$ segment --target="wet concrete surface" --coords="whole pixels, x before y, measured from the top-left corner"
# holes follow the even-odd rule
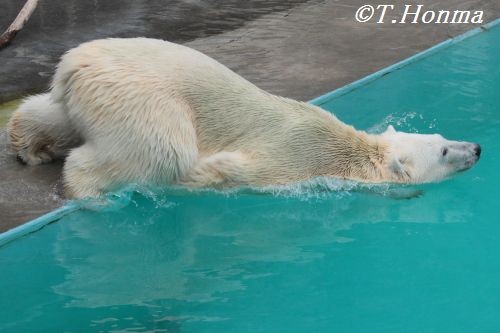
[[[210,55],[262,88],[277,94],[302,100],[307,100],[346,84],[414,54],[448,38],[473,28],[474,24],[390,24],[360,23],[355,21],[354,14],[359,7],[367,3],[378,4],[361,0],[316,1],[212,0],[161,1],[103,0],[70,0],[63,2],[48,0],[42,1],[25,28],[8,48],[0,51],[0,102],[47,89],[50,78],[60,55],[68,49],[88,40],[97,38],[145,36],[164,39],[185,44]],[[8,148],[4,131],[0,129],[0,232],[29,220],[62,205],[64,201],[58,194],[60,179],[61,163],[32,167],[20,165]],[[484,24],[500,16],[500,3],[496,0],[445,0],[438,3],[434,1],[420,1],[426,10],[484,10]],[[23,1],[2,0],[0,7],[0,29],[5,28],[16,15]],[[395,3],[397,10],[388,18],[397,17],[404,9],[400,2]]]
[[[0,222],[0,232],[4,231],[37,217],[62,205],[64,201],[59,194],[61,191],[59,187],[62,162],[58,162],[53,164],[42,165],[38,167],[29,167],[18,163],[13,153],[8,149],[7,144],[5,129],[0,129]]]
[[[63,1],[43,0],[39,5],[22,32],[18,34],[11,46],[0,53],[0,63],[8,70],[0,69],[0,102],[12,99],[22,93],[45,90],[61,54],[83,42],[99,38],[114,37],[131,37],[144,36],[164,39],[180,43],[222,33],[242,26],[247,22],[277,11],[285,11],[308,0],[289,0],[285,1],[275,0],[169,0],[67,0]],[[17,14],[24,1],[16,0],[1,0],[0,5],[0,29],[7,27]]]

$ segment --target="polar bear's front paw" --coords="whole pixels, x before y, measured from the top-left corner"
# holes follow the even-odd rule
[[[389,190],[387,194],[390,198],[401,200],[402,199],[407,199],[405,200],[417,198],[423,196],[424,192],[423,190],[411,188],[394,188],[396,189]]]

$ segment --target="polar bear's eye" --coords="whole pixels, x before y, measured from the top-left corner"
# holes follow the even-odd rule
[[[442,156],[446,156],[448,152],[448,148],[443,148],[442,151]]]

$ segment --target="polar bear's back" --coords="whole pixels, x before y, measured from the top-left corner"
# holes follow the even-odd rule
[[[132,39],[111,39],[97,40],[82,44],[66,53],[62,58],[54,79],[55,88],[82,88],[81,84],[99,84],[104,88],[114,86],[126,85],[130,88],[139,88],[143,86],[150,88],[149,94],[161,89],[181,91],[183,86],[187,87],[194,85],[199,86],[215,78],[232,74],[225,67],[209,57],[195,50],[176,44],[161,40],[142,38],[134,38]],[[65,91],[52,91],[58,97],[62,97]],[[238,79],[233,76],[232,80]]]
[[[138,133],[150,132],[152,127],[164,131],[177,126],[180,112],[188,112],[180,118],[191,117],[195,119],[199,147],[203,150],[217,151],[225,149],[238,150],[242,144],[246,147],[259,137],[259,142],[267,135],[278,135],[276,129],[286,130],[286,113],[295,112],[294,120],[303,116],[303,109],[294,107],[298,103],[268,94],[215,60],[191,48],[165,41],[143,38],[98,40],[83,44],[64,55],[59,65],[54,79],[53,98],[63,100],[68,106],[69,115],[84,129],[83,135],[91,138],[101,134],[95,132],[95,123],[112,123],[126,136],[125,128]],[[69,99],[64,96],[70,90]],[[295,104],[291,108],[287,103]],[[143,126],[149,126],[145,132]]]

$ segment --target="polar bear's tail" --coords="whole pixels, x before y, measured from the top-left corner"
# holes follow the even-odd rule
[[[30,165],[37,165],[43,163],[47,163],[55,159],[63,157],[66,155],[69,149],[77,145],[80,140],[78,134],[72,127],[65,112],[64,108],[59,102],[54,102],[51,98],[50,93],[32,96],[24,100],[17,110],[13,114],[7,126],[10,142],[17,154],[19,159]]]

